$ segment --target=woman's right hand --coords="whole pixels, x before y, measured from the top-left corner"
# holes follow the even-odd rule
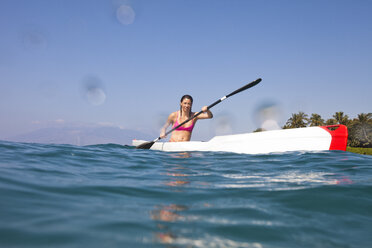
[[[162,139],[166,138],[165,132],[163,129],[160,134],[160,138]]]

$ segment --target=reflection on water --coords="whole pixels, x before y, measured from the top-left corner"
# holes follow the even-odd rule
[[[181,173],[173,172],[167,172],[166,175],[169,176],[170,181],[166,182],[165,181],[165,185],[170,186],[174,186],[172,187],[179,186],[185,185],[191,183],[188,181],[188,177],[189,175]],[[181,170],[185,168],[181,166],[180,166],[178,166],[173,169],[175,170]]]
[[[213,186],[220,188],[256,188],[261,190],[264,189],[269,189],[273,191],[292,190],[296,190],[310,188],[318,186],[327,185],[347,184],[351,184],[354,182],[346,176],[336,174],[327,172],[318,172],[312,171],[308,172],[296,171],[289,171],[291,172],[275,173],[268,172],[264,173],[255,173],[243,174],[239,173],[231,174],[224,174],[221,176],[231,179],[235,179],[227,184],[223,182],[221,183],[217,183]]]
[[[187,181],[177,180],[175,181],[171,181],[167,183],[166,184],[166,185],[171,186],[177,186],[184,185],[190,183]]]
[[[0,188],[2,192],[0,196],[0,228],[5,235],[0,235],[0,247],[38,247],[45,242],[45,236],[52,237],[56,246],[99,247],[101,243],[109,247],[251,247],[292,247],[294,243],[299,247],[370,247],[371,241],[368,230],[372,230],[371,200],[372,180],[372,160],[365,156],[336,151],[317,153],[296,153],[257,155],[240,155],[228,153],[196,152],[181,154],[137,150],[112,144],[81,147],[66,145],[53,145],[0,142]],[[62,218],[53,218],[62,214]]]
[[[181,215],[177,213],[188,209],[188,207],[186,206],[174,204],[169,204],[171,205],[161,206],[155,206],[156,210],[152,211],[151,214],[151,218],[154,220],[158,220],[168,222],[172,222],[183,219],[185,218]]]
[[[180,237],[175,229],[172,229],[171,225],[180,222],[184,222],[188,221],[186,213],[189,208],[189,206],[178,204],[171,203],[171,204],[158,205],[154,207],[154,209],[150,214],[150,218],[157,223],[156,228],[157,226],[158,231],[154,234],[157,242],[168,245],[172,244],[172,247],[176,247],[174,245]],[[190,169],[186,167],[179,164],[175,164],[170,166],[165,174],[167,176],[167,180],[163,184],[167,186],[173,191],[181,194],[185,194],[184,186],[190,184],[191,173]],[[174,153],[168,154],[173,158],[184,158],[186,159],[191,157],[190,153],[185,152],[183,153]],[[184,188],[182,191],[180,188]]]
[[[173,158],[189,158],[191,157],[191,153],[189,152],[181,152],[177,153],[169,153],[169,156]]]
[[[163,203],[155,205],[150,213],[150,218],[156,225],[156,229],[153,234],[154,239],[153,242],[157,244],[162,244],[167,247],[263,247],[258,241],[253,243],[198,231],[204,225],[212,225],[221,228],[235,226],[241,220],[220,216],[208,216],[206,219],[203,214],[218,211],[214,205],[207,202],[200,202],[191,206],[186,203],[189,196],[197,189],[234,189],[238,190],[246,188],[255,188],[259,191],[283,191],[307,189],[326,185],[353,184],[353,181],[345,175],[321,170],[310,170],[310,171],[295,169],[280,171],[263,170],[255,171],[241,169],[235,171],[233,167],[219,174],[219,180],[215,180],[212,186],[210,181],[205,176],[210,175],[208,171],[195,171],[194,163],[196,162],[200,164],[198,155],[194,153],[171,153],[167,154],[171,159],[164,165],[163,179],[160,184],[173,194],[172,198],[165,199]],[[264,218],[251,219],[249,214],[243,218],[247,220],[240,222],[249,225],[270,227],[284,225],[282,221],[272,221],[269,214],[263,208],[247,204],[245,207],[245,211],[259,212],[263,214]],[[236,213],[230,212],[227,208],[226,212],[232,216]],[[203,211],[202,215],[196,215],[195,212]],[[200,178],[205,178],[201,182]]]
[[[165,244],[172,244],[177,237],[174,230],[173,232],[169,226],[164,224],[164,222],[167,223],[183,221],[187,219],[180,213],[185,211],[189,208],[186,206],[174,204],[164,206],[156,206],[154,211],[152,211],[150,215],[152,220],[157,221],[157,227],[159,231],[155,233],[156,241]]]
[[[177,164],[175,164],[168,168],[167,167],[167,171],[166,175],[168,176],[169,180],[169,181],[164,182],[165,185],[173,187],[181,186],[189,184],[190,182],[189,180],[190,174],[184,173],[186,171],[187,173],[189,169],[187,167]],[[174,153],[168,154],[173,158],[190,158],[191,156],[192,155],[188,152],[183,152],[179,153]]]

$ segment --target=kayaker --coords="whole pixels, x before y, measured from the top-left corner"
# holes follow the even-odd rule
[[[167,120],[165,124],[162,128],[160,134],[160,138],[165,138],[166,129],[171,125],[173,125],[172,128],[176,127],[178,125],[196,114],[196,113],[192,111],[193,98],[189,95],[184,95],[180,101],[180,110],[172,113],[169,115]],[[213,118],[213,115],[206,105],[202,109],[203,113],[186,123],[182,126],[172,132],[169,142],[175,142],[190,141],[192,132],[193,129],[197,120],[202,119],[208,119]]]

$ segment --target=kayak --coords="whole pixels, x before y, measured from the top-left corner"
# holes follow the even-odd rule
[[[201,151],[224,152],[229,152],[247,154],[259,154],[283,152],[298,151],[313,151],[336,150],[346,151],[348,133],[346,125],[331,125],[329,126],[324,126],[286,129],[267,131],[239,134],[219,136],[214,137],[208,141],[168,142],[155,142],[150,149],[171,152]],[[143,140],[133,140],[132,145],[136,146],[148,142]]]

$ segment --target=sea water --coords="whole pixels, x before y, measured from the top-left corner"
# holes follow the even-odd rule
[[[372,247],[372,156],[339,151],[309,152],[295,152],[276,154],[254,155],[214,152],[171,153],[148,150],[138,150],[130,147],[111,144],[90,146],[54,145],[15,143],[1,141],[0,146],[0,247],[255,247]]]

